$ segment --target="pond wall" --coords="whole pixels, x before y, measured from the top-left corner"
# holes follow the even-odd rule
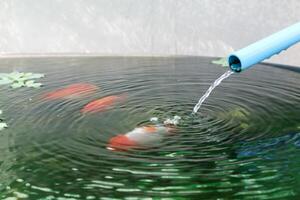
[[[56,54],[60,53],[73,54],[129,55],[161,55],[165,56],[172,55],[224,56],[233,51],[294,23],[300,20],[300,1],[296,0],[279,1],[269,0],[217,0],[213,1],[209,0],[45,0],[41,1],[35,0],[1,0],[0,5],[0,56],[24,54]],[[269,60],[273,62],[300,66],[299,54],[300,50],[300,44]]]

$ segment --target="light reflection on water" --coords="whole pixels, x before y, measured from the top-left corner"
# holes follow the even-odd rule
[[[299,194],[299,154],[300,106],[300,74],[262,65],[229,78],[216,88],[201,107],[201,112],[195,115],[190,114],[195,103],[213,81],[226,71],[222,67],[210,64],[212,58],[183,57],[179,58],[133,58],[115,57],[108,58],[79,57],[75,58],[34,58],[2,59],[0,72],[10,72],[15,69],[21,71],[43,73],[47,76],[41,80],[46,86],[37,90],[23,88],[16,91],[2,85],[0,89],[0,106],[10,127],[1,133],[0,174],[0,195],[2,200],[9,197],[35,199],[105,199],[109,198],[122,199],[139,199],[148,197],[186,199],[250,199],[297,198]],[[128,132],[136,127],[147,123],[152,116],[164,119],[177,115],[183,117],[177,133],[167,138],[162,142],[149,149],[113,152],[106,149],[107,141],[115,135]],[[40,95],[66,85],[80,82],[92,83],[100,88],[95,94],[85,98],[51,101],[41,100]],[[94,99],[121,93],[127,93],[127,101],[105,112],[89,115],[78,112],[84,105]]]

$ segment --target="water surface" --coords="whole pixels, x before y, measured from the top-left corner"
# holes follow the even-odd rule
[[[191,115],[192,108],[213,82],[224,73],[227,69],[211,64],[213,58],[193,57],[150,58],[102,57],[76,57],[56,58],[19,58],[1,59],[0,72],[9,72],[14,71],[43,73],[47,76],[40,80],[45,86],[40,89],[12,89],[7,86],[0,86],[0,106],[9,128],[0,132],[0,198],[40,200],[61,199],[148,199],[232,199],[300,199],[300,151],[299,147],[300,119],[300,73],[264,65],[259,65],[240,74],[233,74],[215,89],[196,115]],[[110,138],[118,134],[130,131],[136,127],[148,123],[151,117],[157,117],[162,120],[175,115],[182,116],[182,122],[178,127],[178,133],[166,139],[152,148],[122,152],[114,152],[106,149],[106,145]],[[64,86],[80,82],[91,83],[101,88],[89,97],[67,100],[45,101],[40,99],[40,95]],[[127,100],[104,112],[90,115],[80,113],[80,109],[91,100],[126,92]]]

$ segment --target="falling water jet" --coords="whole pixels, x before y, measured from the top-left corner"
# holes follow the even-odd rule
[[[276,54],[278,54],[282,51],[294,45],[300,41],[300,22],[292,25],[278,32],[248,46],[238,51],[231,54],[228,58],[228,62],[229,66],[232,71],[228,71],[215,81],[201,98],[194,108],[193,110],[193,114],[197,113],[202,104],[205,100],[210,94],[216,86],[217,86],[225,79],[229,77],[232,73],[236,72],[240,72],[266,59],[267,59]]]
[[[197,113],[197,112],[200,108],[203,103],[208,97],[210,94],[214,89],[215,88],[225,79],[229,77],[230,75],[234,73],[234,72],[230,70],[226,72],[220,77],[216,80],[214,82],[209,88],[204,95],[203,95],[195,106],[193,110],[193,114]]]

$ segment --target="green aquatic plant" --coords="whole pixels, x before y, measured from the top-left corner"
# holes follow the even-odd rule
[[[25,73],[15,71],[11,73],[0,73],[0,85],[4,85],[9,84],[13,88],[27,87],[34,88],[38,88],[42,86],[42,84],[40,83],[35,82],[34,78],[35,79],[43,78],[44,76],[44,74]]]
[[[211,63],[213,64],[220,65],[224,67],[229,67],[229,65],[226,57],[222,58],[216,60],[213,60]]]
[[[6,123],[2,121],[4,120],[0,117],[0,131],[3,130],[3,129],[8,127]],[[2,110],[0,110],[0,116],[2,114]]]
[[[250,128],[250,112],[245,109],[241,107],[234,107],[236,108],[232,108],[230,111],[226,112],[219,113],[218,117],[219,117],[222,119],[230,119],[237,124],[238,124],[238,128],[243,129],[241,130]]]
[[[232,110],[228,112],[228,116],[232,117],[230,118],[238,119],[242,121],[242,120],[246,121],[244,120],[248,120],[248,116],[251,114],[245,109],[240,107],[237,107]]]

